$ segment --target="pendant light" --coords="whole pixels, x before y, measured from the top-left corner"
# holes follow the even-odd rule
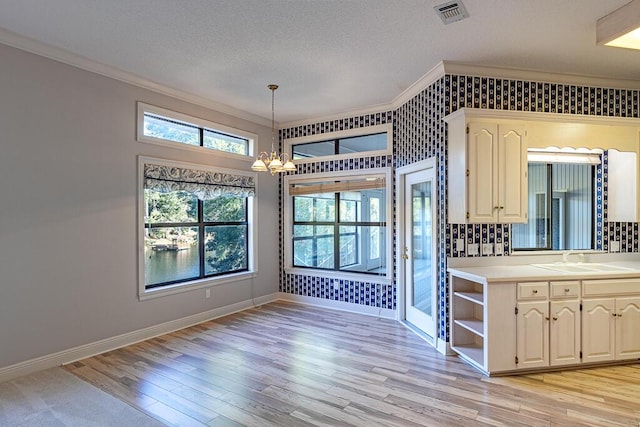
[[[270,171],[272,175],[279,173],[296,171],[296,167],[290,159],[289,155],[286,153],[278,154],[275,148],[275,141],[276,137],[275,130],[274,99],[275,91],[279,85],[271,84],[267,86],[271,90],[272,96],[272,114],[271,129],[272,133],[271,152],[269,153],[264,151],[260,153],[251,167],[252,170],[260,172],[265,171]]]

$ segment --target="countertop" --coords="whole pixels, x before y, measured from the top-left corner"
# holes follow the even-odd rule
[[[620,271],[589,271],[571,272],[555,271],[551,269],[537,266],[533,263],[525,264],[450,267],[446,270],[454,276],[485,284],[489,282],[494,283],[507,282],[530,281],[575,280],[613,278],[619,279],[640,277],[640,260],[627,261],[620,261],[598,262],[597,264],[606,266],[619,267]],[[577,262],[571,265],[581,266]],[[583,263],[588,268],[589,263]]]

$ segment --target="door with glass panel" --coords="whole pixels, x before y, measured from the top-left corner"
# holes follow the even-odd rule
[[[424,170],[404,175],[404,192],[405,196],[404,205],[404,237],[405,247],[402,257],[405,263],[405,316],[407,321],[434,338],[436,329],[436,298],[435,203],[435,178],[434,167]]]

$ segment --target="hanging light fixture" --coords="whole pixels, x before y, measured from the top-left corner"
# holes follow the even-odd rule
[[[285,172],[295,171],[296,167],[290,159],[289,155],[286,153],[278,154],[275,148],[275,127],[274,104],[274,95],[275,91],[279,86],[271,83],[268,87],[272,93],[272,132],[271,153],[261,152],[251,167],[252,171],[270,171],[272,175]]]

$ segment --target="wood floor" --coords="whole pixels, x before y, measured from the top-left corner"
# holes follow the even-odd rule
[[[487,425],[523,426],[640,426],[640,364],[514,377],[486,378],[454,357],[443,356],[403,326],[394,321],[284,302],[277,302],[229,316],[68,365],[67,370],[169,425],[200,426],[298,426],[317,425],[352,426],[464,426]]]

